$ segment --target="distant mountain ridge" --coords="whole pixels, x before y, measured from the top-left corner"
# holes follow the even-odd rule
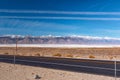
[[[16,39],[18,44],[74,44],[89,45],[94,45],[92,44],[96,45],[100,45],[105,44],[103,45],[109,44],[116,45],[120,45],[120,39],[118,38],[114,38],[102,37],[98,37],[84,36],[62,36],[64,37],[60,36],[40,36],[36,37],[32,36],[17,36],[17,39],[16,38],[14,35],[10,36],[10,35],[6,36],[1,36],[0,39],[0,44],[14,44],[16,43]]]

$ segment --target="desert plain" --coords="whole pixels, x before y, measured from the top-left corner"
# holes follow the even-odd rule
[[[91,74],[81,72],[75,72],[60,70],[46,68],[42,67],[38,67],[22,65],[17,65],[19,64],[13,65],[14,64],[0,62],[0,80],[114,80],[116,79],[113,77],[101,75]],[[9,55],[27,56],[34,56],[51,57],[67,58],[88,59],[92,59],[109,60],[120,60],[120,48],[116,47],[112,48],[52,48],[32,47],[18,47],[16,51],[16,47],[0,47],[0,54]],[[39,76],[39,79],[35,79],[36,74],[37,75]],[[118,78],[115,80],[120,80],[120,78]]]
[[[107,48],[57,48],[43,47],[44,48],[40,47],[19,47],[18,46],[17,51],[15,47],[0,47],[0,54],[11,55],[26,56],[38,56],[49,57],[53,57],[68,58],[74,58],[81,59],[79,58],[84,59],[94,59],[109,60],[120,60],[120,49],[119,47]]]

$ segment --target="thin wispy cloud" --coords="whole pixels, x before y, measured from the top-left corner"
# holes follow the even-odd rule
[[[67,24],[67,25],[54,22],[50,22],[38,21],[22,20],[16,19],[3,19],[5,20],[1,19],[0,20],[0,25],[4,25],[7,24],[12,27],[15,27],[24,28],[22,29],[27,28],[29,29],[30,27],[35,28],[43,28],[41,29],[45,28],[43,29],[49,28],[53,28],[54,30],[54,28],[59,30],[63,30],[68,29],[69,30],[73,30],[77,29],[78,26],[74,26]]]
[[[120,30],[114,30],[108,29],[104,29],[100,31],[104,31],[108,33],[111,33],[119,35],[120,34]]]
[[[77,30],[78,28],[78,26],[62,24],[53,22],[54,23],[48,22],[34,21],[26,20],[12,19],[0,19],[0,30],[5,32],[5,34],[10,34],[8,33],[15,34],[13,33],[19,34],[17,33],[24,34],[36,34],[34,33],[41,35],[46,34],[44,35],[48,34],[46,35],[51,34],[58,34],[62,35],[63,34],[68,34],[68,33],[73,31],[73,32]],[[0,32],[0,34],[3,34],[3,32]],[[63,31],[62,34],[61,33],[61,31]]]
[[[27,5],[28,1],[24,0],[25,1],[21,0],[20,1],[14,0],[13,2],[9,0],[0,2],[0,35],[10,34],[19,35],[29,35],[29,34],[34,36],[41,35],[50,35],[48,34],[60,36],[73,35],[97,36],[106,37],[104,36],[113,37],[120,37],[120,4],[119,6],[120,1],[110,0],[102,0],[104,1],[96,0],[94,1],[90,0],[84,1],[80,0],[74,1],[76,0],[70,0],[70,2],[64,0],[56,2],[55,0],[51,2],[50,0],[49,0],[43,1],[45,0],[30,1]],[[50,4],[46,5],[44,4],[46,4],[46,1]]]
[[[116,21],[120,21],[120,18],[97,18],[83,17],[47,17],[41,16],[43,17],[37,16],[39,17],[29,16],[0,16],[0,18],[3,18],[12,19],[10,18],[15,19],[52,19],[65,20],[94,20],[107,21],[113,20]]]
[[[65,14],[78,15],[82,15],[80,14],[85,15],[120,15],[120,12],[81,12],[77,11],[79,12],[75,11],[46,11],[32,10],[10,10],[4,9],[6,10],[0,9],[0,14],[1,12],[8,13],[30,13],[41,14],[45,13],[50,14]]]

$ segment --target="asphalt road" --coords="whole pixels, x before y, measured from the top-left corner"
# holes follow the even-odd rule
[[[114,64],[115,62],[113,61],[98,60],[82,59],[78,59],[62,58],[57,58],[45,57],[41,57],[25,56],[27,57],[23,56],[16,56],[16,60],[15,63],[17,64],[26,65],[39,67],[43,67],[57,69],[71,71],[77,72],[81,72],[95,74],[104,75],[111,76],[115,76],[115,70],[116,72],[116,76],[119,77],[120,77],[120,62],[118,61],[115,63],[117,63],[116,66],[116,71],[115,68],[115,64]],[[6,55],[0,55],[0,62],[12,63],[13,65],[14,61],[14,56]]]

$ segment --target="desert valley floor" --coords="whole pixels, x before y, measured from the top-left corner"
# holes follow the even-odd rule
[[[42,47],[44,48],[40,47],[18,47],[17,50],[17,54],[16,52],[16,48],[14,47],[0,47],[0,54],[10,55],[14,55],[15,53],[15,55],[24,56],[38,56],[53,57],[68,58],[83,58],[87,59],[85,58],[89,59],[87,58],[92,59],[102,59],[102,60],[104,59],[107,60],[105,59],[110,60],[116,60],[114,59],[119,60],[120,58],[120,49],[119,47],[107,48],[56,48]]]
[[[0,54],[9,55],[15,55],[13,54],[20,56],[40,56],[51,57],[68,58],[75,58],[79,59],[82,58],[87,59],[85,58],[90,59],[113,60],[120,60],[120,48],[116,47],[112,48],[52,48],[32,47],[18,47],[17,50],[17,54],[16,52],[16,48],[14,47],[0,47]],[[115,78],[113,77],[101,75],[92,74],[84,73],[80,72],[82,73],[68,71],[60,70],[51,69],[40,67],[29,66],[23,65],[15,65],[15,66],[12,64],[0,62],[0,80],[35,80],[35,75],[39,75],[40,76],[40,80],[107,80],[115,80]],[[120,78],[117,78],[117,80],[120,80]]]

